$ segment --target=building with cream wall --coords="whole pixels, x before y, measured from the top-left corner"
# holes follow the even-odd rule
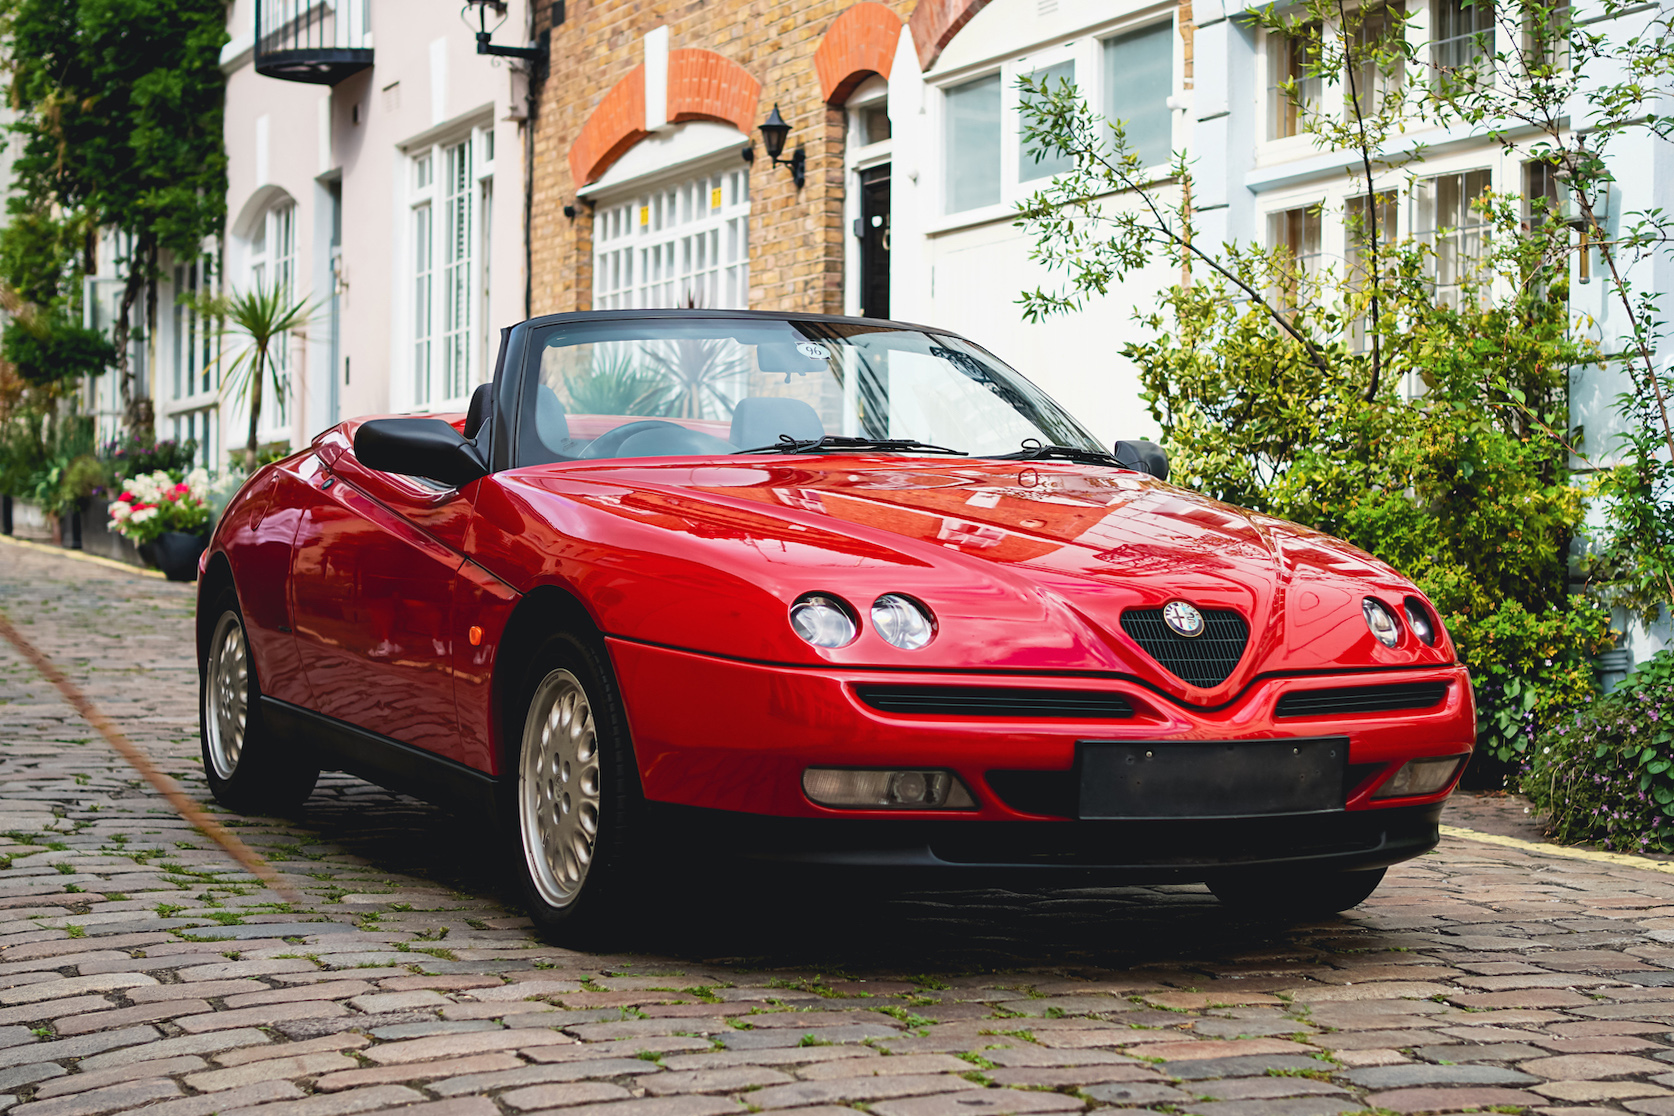
[[[462,409],[471,389],[491,376],[500,329],[525,317],[526,283],[524,221],[527,82],[523,62],[479,56],[455,5],[391,0],[234,0],[228,5],[225,134],[229,163],[228,219],[223,238],[198,261],[166,261],[156,324],[133,348],[154,404],[158,436],[197,440],[204,464],[219,468],[246,440],[248,420],[243,401],[221,390],[231,353],[219,354],[183,296],[201,288],[240,291],[275,282],[319,305],[308,328],[286,338],[281,350],[286,397],[264,391],[259,440],[299,446],[342,417],[395,411]],[[109,324],[119,284],[95,278],[90,312],[95,323]],[[113,428],[119,412],[113,376],[95,388],[102,425]],[[528,7],[513,0],[499,39],[521,40],[528,34]],[[107,240],[100,257],[110,261],[121,247]],[[256,43],[257,4],[262,5],[263,43]]]

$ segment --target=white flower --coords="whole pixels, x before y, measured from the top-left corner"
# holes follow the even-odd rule
[[[132,507],[127,503],[119,500],[111,505],[110,510],[110,516],[113,521],[120,523],[128,518],[132,513]]]
[[[158,515],[158,508],[154,507],[149,507],[132,513],[130,521],[135,524],[140,524],[148,521]]]

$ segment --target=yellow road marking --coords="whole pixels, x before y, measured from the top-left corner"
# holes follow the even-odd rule
[[[1674,875],[1674,864],[1633,855],[1593,850],[1529,841],[1512,837],[1487,834],[1464,828],[1442,825],[1439,830],[1443,836],[1470,840],[1537,853],[1636,868],[1659,873]]]
[[[78,714],[100,733],[116,752],[123,758],[192,825],[218,844],[265,886],[291,903],[302,903],[301,897],[284,883],[270,866],[237,836],[206,813],[198,803],[188,796],[178,782],[155,766],[55,663],[22,635],[0,610],[0,636],[10,642],[60,693]]]
[[[75,559],[81,561],[94,563],[135,575],[161,579],[165,576],[160,571],[152,570],[85,552],[8,536],[0,535],[0,540],[8,544],[37,551],[55,556]]]

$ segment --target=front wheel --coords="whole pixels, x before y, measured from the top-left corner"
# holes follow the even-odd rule
[[[537,655],[524,688],[519,749],[506,791],[508,834],[528,912],[540,928],[570,942],[605,929],[622,913],[629,889],[638,785],[619,694],[602,648],[566,634],[551,639]]]
[[[1334,914],[1353,908],[1368,899],[1385,877],[1386,868],[1355,871],[1302,871],[1280,872],[1256,870],[1227,874],[1209,881],[1210,890],[1224,904],[1246,914],[1270,918],[1303,918]]]
[[[215,625],[200,672],[200,739],[203,766],[210,790],[219,803],[241,813],[282,813],[297,807],[311,794],[320,771],[316,762],[272,732],[261,716],[260,689],[237,599],[229,589],[215,603]]]

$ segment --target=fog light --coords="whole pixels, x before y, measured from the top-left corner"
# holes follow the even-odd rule
[[[1374,793],[1373,798],[1410,797],[1437,793],[1448,785],[1468,756],[1430,757],[1408,761]]]
[[[866,770],[810,768],[803,773],[802,784],[808,798],[821,805],[840,808],[893,809],[976,809],[976,804],[966,787],[953,773],[941,770]]]

